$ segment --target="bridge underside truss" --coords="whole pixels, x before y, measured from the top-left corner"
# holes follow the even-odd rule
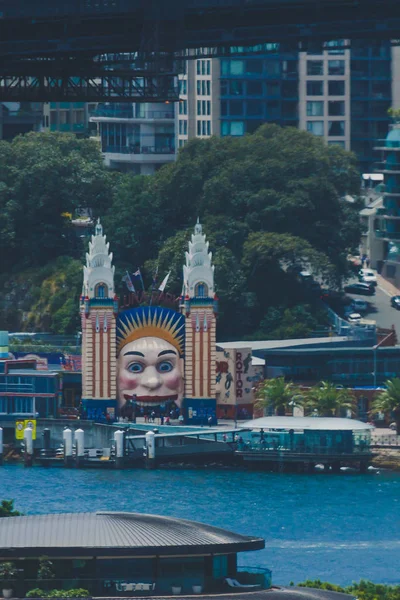
[[[69,0],[0,0],[0,101],[98,101],[161,102],[178,100],[177,75],[182,72],[180,60],[209,56],[231,56],[273,50],[279,44],[280,51],[305,50],[323,45],[328,40],[367,39],[369,43],[384,39],[399,43],[400,20],[397,1],[391,0]]]

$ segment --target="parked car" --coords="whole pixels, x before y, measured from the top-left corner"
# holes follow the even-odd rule
[[[373,285],[376,286],[377,284],[377,279],[375,274],[372,270],[368,269],[361,269],[359,272],[359,281],[364,283],[368,283]]]
[[[79,409],[74,407],[60,407],[58,410],[58,418],[75,419],[79,419]]]
[[[368,304],[366,301],[359,299],[353,299],[350,305],[351,309],[352,307],[353,312],[364,313],[368,310]]]
[[[397,308],[395,309],[400,310],[400,296],[396,295],[398,296],[392,296],[390,302],[392,307]]]
[[[354,312],[352,313],[347,315],[347,321],[352,324],[357,324],[361,322],[361,315],[358,313],[354,313]]]
[[[361,282],[357,283],[350,284],[344,287],[344,291],[347,293],[366,295],[374,295],[375,293],[375,286],[372,285],[367,283]]]

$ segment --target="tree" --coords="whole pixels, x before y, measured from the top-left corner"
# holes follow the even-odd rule
[[[302,397],[299,388],[291,382],[286,382],[283,376],[275,379],[268,379],[263,381],[259,386],[257,390],[256,397],[257,398],[256,407],[264,410],[267,409],[272,408],[277,415],[284,416],[289,408],[302,405]]]
[[[19,516],[23,514],[14,509],[14,500],[3,500],[0,504],[0,518],[3,517],[10,517]]]
[[[332,383],[323,380],[321,383],[311,388],[307,394],[306,399],[306,405],[309,410],[316,411],[321,417],[340,417],[344,411],[349,410],[353,413],[355,412],[355,399],[352,391],[346,388],[336,386]]]
[[[10,143],[0,141],[0,232],[0,251],[10,259],[2,262],[1,271],[9,272],[14,267],[28,267],[44,265],[51,258],[67,253],[80,257],[82,247],[71,225],[69,215],[74,213],[76,208],[90,208],[97,214],[104,212],[112,194],[113,184],[120,176],[107,170],[104,166],[98,145],[90,140],[82,140],[73,135],[54,133],[30,133],[16,138]]]
[[[393,379],[386,381],[386,389],[379,393],[372,405],[371,413],[382,412],[393,416],[396,426],[397,434],[400,435],[400,378],[393,378]]]

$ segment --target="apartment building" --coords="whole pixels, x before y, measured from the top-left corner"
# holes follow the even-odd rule
[[[89,121],[96,124],[105,164],[111,168],[136,174],[152,175],[162,166],[175,160],[176,156],[175,131],[175,106],[171,103],[106,103],[98,104]]]
[[[74,102],[49,102],[43,104],[43,129],[46,131],[58,131],[66,133],[73,133],[79,136],[86,136],[90,131],[90,115],[96,108],[96,103]]]
[[[377,139],[386,137],[390,121],[387,111],[391,105],[400,106],[400,50],[385,41],[370,44],[363,40],[352,41],[351,50],[345,40],[331,42],[324,50],[318,49],[289,53],[279,44],[266,44],[266,53],[219,59],[198,59],[187,61],[185,73],[180,77],[181,101],[177,109],[177,137],[179,147],[192,137],[227,136],[240,136],[254,131],[264,123],[273,122],[283,126],[295,126],[324,138],[328,144],[334,144],[355,152],[358,157],[362,172],[369,172],[375,159],[373,150]]]
[[[188,140],[195,137],[204,138],[214,135],[220,136],[220,59],[202,58],[185,61],[185,71],[179,76],[180,101],[176,108],[176,123],[178,147],[182,147]]]

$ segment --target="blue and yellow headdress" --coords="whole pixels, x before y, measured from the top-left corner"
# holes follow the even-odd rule
[[[154,306],[151,307],[141,307],[127,310],[118,315],[117,321],[117,329],[116,333],[117,343],[117,354],[119,354],[122,348],[128,343],[144,337],[158,337],[168,342],[176,348],[181,358],[184,353],[185,319],[183,315],[173,310]]]

